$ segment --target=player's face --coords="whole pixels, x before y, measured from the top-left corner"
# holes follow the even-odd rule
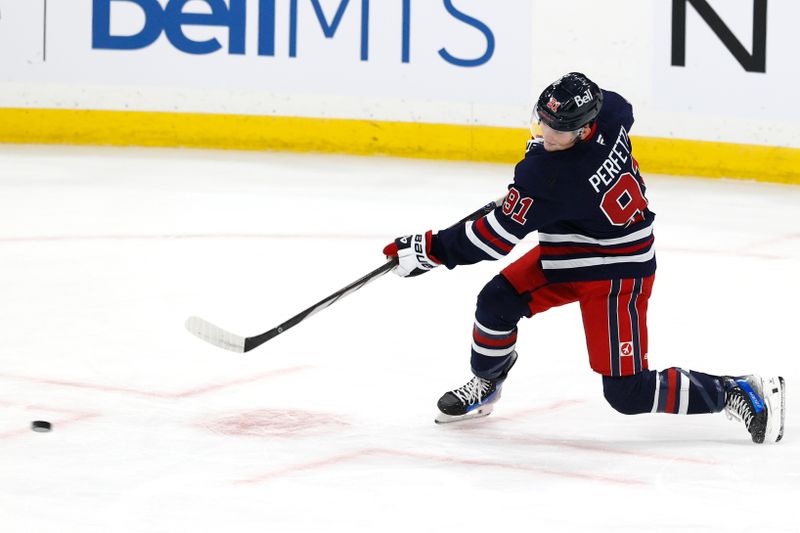
[[[540,121],[540,125],[544,142],[544,149],[551,152],[565,150],[574,146],[580,136],[580,130],[576,131],[564,132],[556,130],[548,126],[544,123]]]

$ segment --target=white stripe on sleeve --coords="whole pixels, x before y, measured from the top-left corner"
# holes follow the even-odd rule
[[[501,236],[502,238],[515,245],[519,243],[520,239],[515,236],[502,227],[496,217],[495,211],[491,211],[485,218],[487,222],[497,234]]]
[[[473,221],[468,221],[465,225],[466,235],[472,244],[491,257],[495,259],[502,259],[504,256],[493,249],[483,242],[475,233],[473,229]]]

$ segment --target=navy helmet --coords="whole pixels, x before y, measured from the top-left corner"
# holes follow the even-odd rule
[[[555,130],[562,131],[575,131],[594,121],[600,112],[603,100],[603,95],[598,85],[581,73],[572,72],[563,76],[545,89],[541,94],[534,109],[534,118]]]

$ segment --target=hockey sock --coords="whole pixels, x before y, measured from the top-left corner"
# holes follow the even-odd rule
[[[495,379],[503,375],[515,349],[517,334],[517,322],[524,316],[529,316],[530,312],[526,298],[518,294],[506,279],[501,275],[497,275],[483,288],[478,297],[472,341],[471,360],[472,371],[476,376],[486,379]]]
[[[721,378],[695,371],[689,371],[674,367],[661,371],[646,371],[631,376],[619,377],[603,376],[604,395],[611,406],[625,414],[637,414],[649,412],[658,412],[678,414],[694,414],[718,412],[723,409],[725,397]]]

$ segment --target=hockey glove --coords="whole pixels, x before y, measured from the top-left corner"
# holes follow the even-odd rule
[[[430,255],[430,249],[432,232],[428,231],[427,233],[423,234],[408,235],[395,239],[395,241],[384,248],[383,253],[388,257],[392,257],[397,256],[399,261],[398,266],[393,269],[394,273],[402,277],[413,277],[424,273],[434,268],[440,264],[438,260]]]

